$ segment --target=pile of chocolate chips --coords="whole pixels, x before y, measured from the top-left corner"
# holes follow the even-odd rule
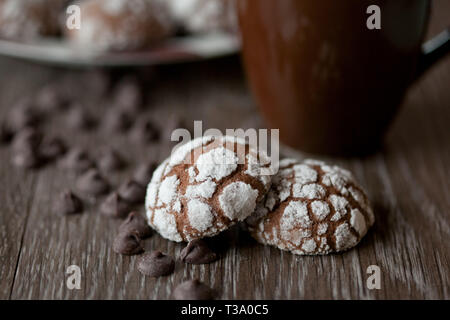
[[[146,185],[150,180],[156,164],[148,163],[141,164],[133,174],[136,179],[131,178],[115,190],[106,177],[111,173],[125,169],[129,162],[114,148],[104,148],[96,158],[81,146],[68,146],[62,137],[46,135],[45,127],[55,116],[62,117],[63,126],[87,133],[94,133],[93,129],[101,126],[110,132],[117,129],[122,133],[129,131],[130,139],[141,132],[144,138],[139,140],[145,141],[151,135],[153,142],[158,136],[148,132],[157,132],[156,128],[151,127],[151,122],[146,120],[145,131],[140,124],[144,98],[137,78],[131,77],[120,81],[112,94],[114,98],[104,120],[97,119],[87,106],[67,94],[68,89],[56,84],[49,84],[32,96],[22,97],[12,105],[5,118],[0,121],[0,145],[10,146],[12,164],[23,169],[38,169],[47,165],[56,164],[65,169],[76,174],[76,193],[69,189],[62,192],[55,200],[54,210],[61,214],[73,214],[83,212],[84,202],[79,194],[98,199],[104,195],[109,194],[100,207],[100,211],[106,216],[117,218],[123,218],[138,205],[143,205]],[[90,87],[98,88],[104,95],[110,79],[102,74],[89,83]]]
[[[125,168],[130,165],[123,155],[113,148],[102,149],[98,157],[93,156],[81,146],[69,146],[61,137],[45,135],[44,129],[46,122],[56,114],[64,116],[64,123],[68,128],[94,134],[94,129],[101,126],[108,132],[128,133],[130,138],[137,143],[152,143],[160,139],[161,133],[151,120],[141,115],[144,98],[137,82],[129,78],[120,83],[113,94],[112,106],[108,111],[103,123],[80,102],[66,96],[57,85],[50,85],[39,91],[35,97],[21,99],[12,107],[5,120],[0,122],[0,145],[11,146],[11,160],[13,165],[25,169],[38,169],[48,165],[56,164],[76,175],[75,185],[77,193],[66,187],[55,199],[53,209],[57,214],[66,216],[80,214],[87,208],[81,195],[102,201],[98,207],[99,211],[106,217],[124,220],[119,227],[112,246],[116,253],[126,255],[141,255],[136,267],[143,275],[153,277],[169,276],[175,269],[175,259],[159,251],[145,252],[143,241],[152,235],[152,231],[143,216],[133,209],[144,203],[146,187],[156,167],[155,163],[143,163],[139,165],[128,180],[115,189],[105,176]],[[218,256],[204,240],[193,240],[181,252],[177,260],[189,264],[206,264],[217,260]],[[189,280],[176,287],[173,293],[173,299],[212,299],[216,296],[212,289],[197,280]],[[169,119],[177,126],[182,125],[179,119]]]
[[[137,269],[145,276],[156,277],[168,276],[174,272],[176,262],[174,258],[158,250],[145,252],[143,241],[150,236],[152,232],[145,219],[137,212],[131,212],[119,227],[113,243],[113,249],[116,253],[124,255],[140,255],[137,265]],[[190,241],[187,245],[181,252],[178,258],[178,261],[189,264],[207,264],[216,261],[218,256],[215,252],[211,250],[206,241],[201,239]],[[177,287],[173,294],[173,299],[212,299],[215,295],[211,289],[195,280],[186,282]]]

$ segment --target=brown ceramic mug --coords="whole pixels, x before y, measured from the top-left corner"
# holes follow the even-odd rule
[[[449,51],[449,34],[448,30],[428,44],[428,52],[423,53],[422,44],[428,21],[430,6],[429,0],[348,0],[344,1],[328,0],[238,0],[239,14],[243,43],[243,57],[251,89],[269,126],[280,129],[280,139],[287,145],[311,152],[335,154],[355,154],[372,151],[378,146],[397,110],[409,85],[431,64]],[[366,24],[369,16],[366,9],[371,5],[378,5],[381,15],[381,29],[369,29]]]

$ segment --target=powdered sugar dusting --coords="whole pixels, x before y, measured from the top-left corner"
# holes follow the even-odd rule
[[[170,204],[177,196],[177,189],[180,182],[175,174],[164,179],[160,186],[159,197],[158,205],[166,204]]]
[[[253,215],[249,220],[249,230],[256,239],[265,244],[270,244],[284,250],[288,250],[296,254],[324,254],[334,251],[340,251],[348,249],[357,244],[366,233],[368,228],[373,222],[373,213],[367,199],[349,171],[334,166],[330,166],[321,161],[309,160],[302,162],[290,159],[280,161],[280,171],[272,178],[272,186],[265,198],[258,206],[258,215]]]
[[[303,242],[302,249],[307,253],[311,253],[315,251],[317,246],[315,241],[313,240],[315,239],[307,239]]]
[[[201,232],[205,231],[212,226],[213,218],[213,214],[209,205],[197,199],[193,199],[188,202],[188,218],[191,226],[197,230]]]
[[[195,181],[196,171],[195,173],[195,168],[193,167],[189,167],[188,171],[189,177],[189,182],[192,183]]]
[[[51,0],[2,0],[0,3],[0,37],[11,39],[33,39],[40,36],[48,36],[55,35],[58,31],[58,15],[64,3]]]
[[[335,195],[330,195],[329,200],[335,211],[335,215],[331,218],[332,221],[336,221],[343,217],[347,212],[346,208],[348,204],[348,201],[343,197]]]
[[[326,166],[326,163],[323,161],[318,160],[314,159],[306,159],[302,162],[305,164],[315,166],[319,166],[321,167]]]
[[[187,143],[183,145],[178,148],[171,154],[169,162],[169,169],[172,169],[173,167],[182,163],[191,151],[202,146],[203,145],[208,143],[214,140],[214,136],[207,136],[203,137],[200,137],[190,141]]]
[[[319,199],[325,196],[326,192],[324,188],[321,185],[317,184],[310,184],[304,185],[297,183],[293,185],[293,196],[297,198],[315,199]]]
[[[271,177],[268,175],[262,175],[261,172],[261,164],[259,160],[255,157],[248,153],[247,158],[247,170],[244,172],[249,175],[257,178],[265,185],[269,186]]]
[[[225,29],[235,30],[237,27],[237,19],[234,7],[234,2],[229,0],[225,1],[221,0],[167,0],[167,1],[175,18],[178,23],[191,32],[206,32],[217,31]]]
[[[94,0],[78,2],[81,9],[81,29],[67,31],[70,40],[84,49],[89,48],[99,50],[113,50],[136,49],[149,45],[150,43],[168,36],[173,28],[169,13],[167,6],[164,2],[153,0]]]
[[[311,225],[311,221],[309,217],[306,203],[301,201],[291,201],[284,211],[283,215],[281,219],[281,226],[283,229],[290,230],[294,228],[299,226],[302,228],[307,228]]]
[[[155,170],[153,173],[152,179],[147,188],[145,204],[146,208],[152,207],[156,205],[156,201],[158,192],[158,188],[160,184],[160,180],[162,176],[164,170],[168,162],[166,161],[159,166]]]
[[[147,189],[146,207],[149,218],[149,223],[157,229],[164,230],[168,227],[156,225],[162,223],[173,223],[162,218],[154,219],[153,211],[163,209],[169,214],[173,216],[182,239],[188,241],[214,235],[249,216],[255,209],[256,203],[269,188],[271,183],[271,179],[260,179],[251,173],[258,171],[257,165],[248,171],[249,154],[258,154],[251,147],[240,144],[246,141],[232,137],[213,137],[209,136],[196,139],[177,149],[156,171]],[[246,160],[241,166],[239,160]],[[177,241],[178,237],[169,239]],[[166,237],[171,234],[166,232]]]
[[[364,217],[361,212],[357,209],[353,209],[352,211],[351,209],[351,216],[350,223],[353,228],[361,235],[363,235],[366,231],[366,223]]]
[[[279,192],[279,197],[280,201],[283,201],[287,199],[291,194],[291,190],[292,182],[288,180],[283,180],[278,187],[280,188],[277,188]]]
[[[348,223],[344,222],[337,227],[334,234],[335,237],[336,247],[339,250],[343,250],[349,248],[353,246],[357,243],[357,239],[350,231],[350,229]]]
[[[314,169],[306,165],[302,164],[298,165],[295,165],[293,168],[298,182],[302,184],[314,182],[316,182],[318,174],[317,173]]]
[[[167,210],[163,209],[156,209],[154,212],[153,222],[157,231],[164,237],[168,239],[171,239],[175,241],[183,241],[177,230],[176,225],[175,217],[171,214],[167,213]]]
[[[324,201],[316,200],[311,203],[311,208],[312,212],[316,219],[317,219],[320,221],[326,218],[330,212],[330,209],[328,203]]]
[[[211,198],[214,193],[216,189],[216,183],[213,181],[209,179],[202,183],[197,185],[188,186],[186,190],[186,197],[191,198],[195,198],[199,197],[207,199]]]
[[[172,210],[178,213],[182,212],[181,211],[181,201],[178,199],[174,201],[172,205]]]
[[[156,201],[158,189],[158,185],[156,184],[149,184],[147,188],[146,197],[145,203],[146,207],[154,206],[156,205]]]
[[[234,182],[226,186],[219,197],[220,204],[225,216],[232,220],[236,220],[241,221],[250,215],[254,210],[256,206],[256,200],[258,197],[258,191],[254,189],[248,184],[238,181],[240,182]]]
[[[196,181],[203,181],[209,178],[214,179],[218,181],[225,177],[229,175],[236,170],[239,159],[234,152],[226,148],[222,147],[218,147],[210,151],[199,156],[197,160],[196,167],[198,171],[198,175],[196,177]]]
[[[322,223],[318,225],[317,231],[318,235],[322,235],[326,233],[328,229],[328,224],[326,223]]]

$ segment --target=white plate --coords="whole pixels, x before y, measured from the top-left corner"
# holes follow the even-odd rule
[[[137,51],[117,52],[99,52],[72,47],[68,42],[58,39],[41,39],[32,43],[24,43],[7,40],[0,40],[0,55],[31,61],[56,65],[86,67],[118,67],[169,64],[202,60],[225,56],[237,53],[240,49],[240,40],[234,35],[223,33],[215,33],[211,34],[181,37],[175,37],[168,40],[159,45],[149,49]]]

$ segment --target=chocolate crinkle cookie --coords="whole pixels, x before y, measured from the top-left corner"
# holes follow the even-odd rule
[[[222,137],[207,136],[192,140],[174,151],[171,156],[156,169],[147,188],[146,201],[146,212],[149,224],[165,238],[179,242],[214,236],[238,222],[247,218],[255,209],[257,202],[261,200],[267,192],[271,183],[270,175],[261,174],[262,168],[270,168],[270,161],[266,154],[257,151],[239,138],[226,136]]]
[[[201,33],[223,31],[230,31],[235,32],[238,28],[236,9],[236,0],[167,0],[171,12],[178,26],[187,31],[193,33]]]
[[[76,2],[81,7],[81,22],[83,27],[81,29],[65,30],[69,39],[75,44],[80,46],[98,50],[114,50],[112,51],[138,49],[149,45],[170,35],[172,31],[172,24],[165,3],[157,0],[85,0]]]
[[[15,39],[33,39],[39,36],[53,36],[58,34],[60,30],[58,17],[64,5],[65,1],[61,0],[0,0],[0,38]]]
[[[273,178],[272,186],[266,197],[259,205],[255,213],[250,217],[246,221],[252,236],[258,241],[300,255],[324,254],[346,250],[356,245],[367,232],[374,222],[374,216],[367,197],[350,172],[336,166],[330,166],[321,161],[309,160],[302,162],[292,159],[282,159],[279,171]]]

